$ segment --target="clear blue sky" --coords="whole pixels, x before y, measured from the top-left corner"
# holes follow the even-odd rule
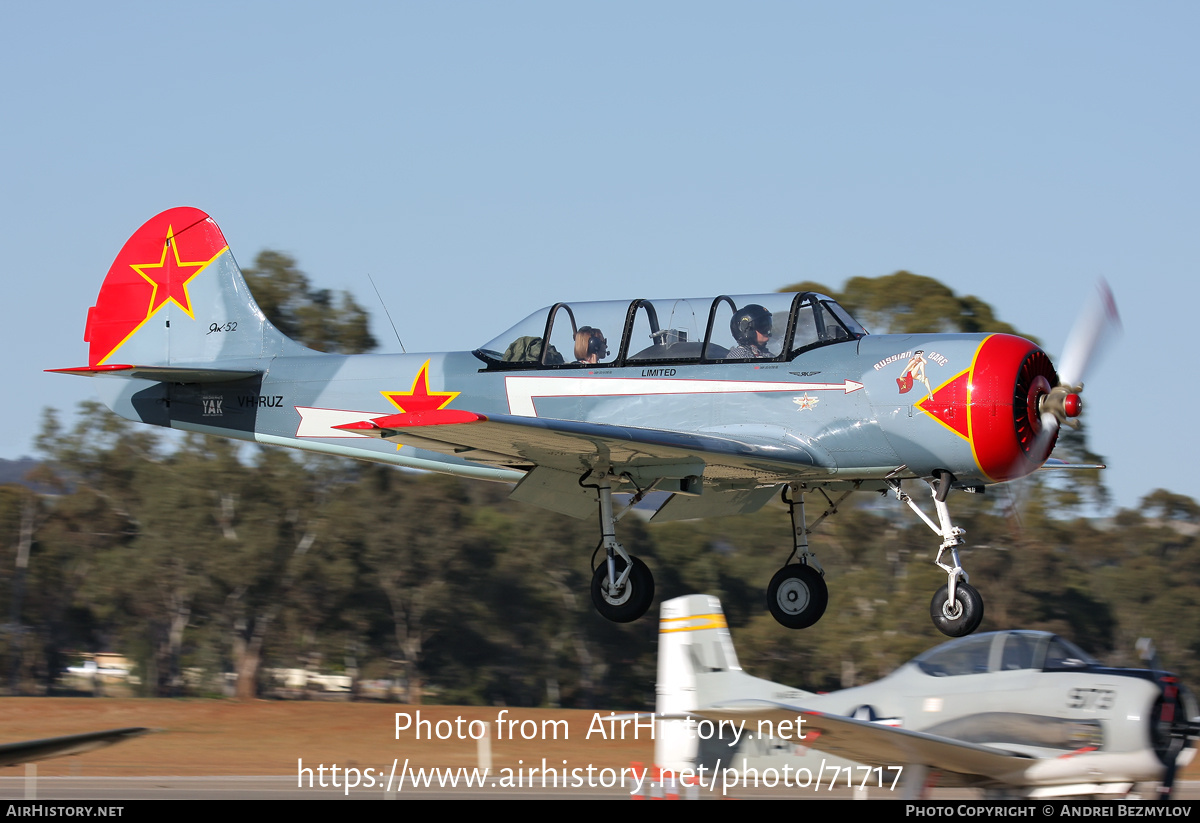
[[[92,393],[88,382],[40,371],[84,364],[83,322],[110,262],[130,232],[162,208],[191,204],[214,215],[243,264],[265,246],[291,252],[320,286],[351,289],[376,316],[376,336],[396,348],[365,275],[374,275],[410,350],[474,348],[538,306],[556,301],[768,291],[805,278],[840,286],[846,278],[909,269],[991,302],[1003,317],[1058,352],[1084,296],[1099,275],[1111,281],[1127,332],[1092,375],[1086,394],[1090,444],[1111,462],[1107,481],[1125,507],[1158,485],[1199,498],[1195,365],[1200,225],[1198,4],[1185,2],[927,3],[490,2],[486,3],[121,3],[69,3],[0,5],[2,98],[0,220],[5,258],[3,343],[11,355],[0,432],[0,458],[29,454],[45,406],[69,410]],[[444,322],[449,302],[462,322],[448,331]]]

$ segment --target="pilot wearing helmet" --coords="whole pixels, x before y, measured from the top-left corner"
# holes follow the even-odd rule
[[[766,308],[757,304],[748,304],[734,314],[730,323],[731,332],[738,345],[728,351],[725,359],[748,359],[771,358],[776,356],[767,350],[766,346],[772,333],[772,315]]]
[[[577,364],[595,364],[603,357],[608,357],[607,341],[599,329],[588,326],[583,326],[576,332],[574,350]]]

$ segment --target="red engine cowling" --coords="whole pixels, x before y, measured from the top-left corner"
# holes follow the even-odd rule
[[[1031,341],[1012,335],[997,334],[986,338],[977,350],[970,371],[968,394],[970,429],[969,438],[976,461],[983,472],[994,481],[1010,480],[1030,474],[1042,465],[1054,447],[1058,435],[1038,440],[1043,425],[1038,403],[1058,384],[1058,377],[1048,356]]]

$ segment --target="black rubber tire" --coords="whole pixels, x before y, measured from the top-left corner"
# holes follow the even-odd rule
[[[936,628],[945,635],[952,637],[962,637],[973,633],[979,626],[984,616],[984,604],[981,595],[971,585],[960,582],[956,588],[956,603],[952,606],[949,602],[949,592],[948,585],[941,587],[934,595],[930,605],[930,614]]]
[[[620,623],[626,623],[634,621],[644,615],[651,605],[654,595],[654,582],[653,575],[643,561],[633,556],[631,572],[622,591],[614,593],[609,591],[608,560],[603,560],[594,572],[591,587],[591,594],[593,603],[598,612],[609,621]],[[614,560],[618,575],[625,567],[625,561],[619,557]]]
[[[828,604],[828,590],[822,575],[812,567],[804,564],[792,564],[783,567],[773,577],[767,589],[767,605],[772,616],[783,626],[793,629],[806,628],[816,623],[824,613]]]

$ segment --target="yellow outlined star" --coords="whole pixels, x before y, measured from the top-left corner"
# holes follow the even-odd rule
[[[147,319],[168,302],[173,302],[194,320],[187,289],[187,284],[204,270],[220,253],[208,261],[184,262],[179,259],[178,245],[174,240],[173,226],[169,226],[160,261],[156,264],[130,264],[131,268],[152,285],[153,289],[147,315]],[[168,258],[168,248],[173,252]]]
[[[460,392],[429,392],[427,371],[431,360],[427,359],[414,379],[411,390],[406,393],[381,391],[381,394],[401,412],[408,413],[441,409],[451,402]]]
[[[461,392],[429,392],[427,371],[431,360],[427,359],[414,379],[411,390],[407,393],[380,391],[383,396],[402,413],[408,413],[439,410],[451,402]],[[402,444],[397,443],[397,450],[402,449]]]

